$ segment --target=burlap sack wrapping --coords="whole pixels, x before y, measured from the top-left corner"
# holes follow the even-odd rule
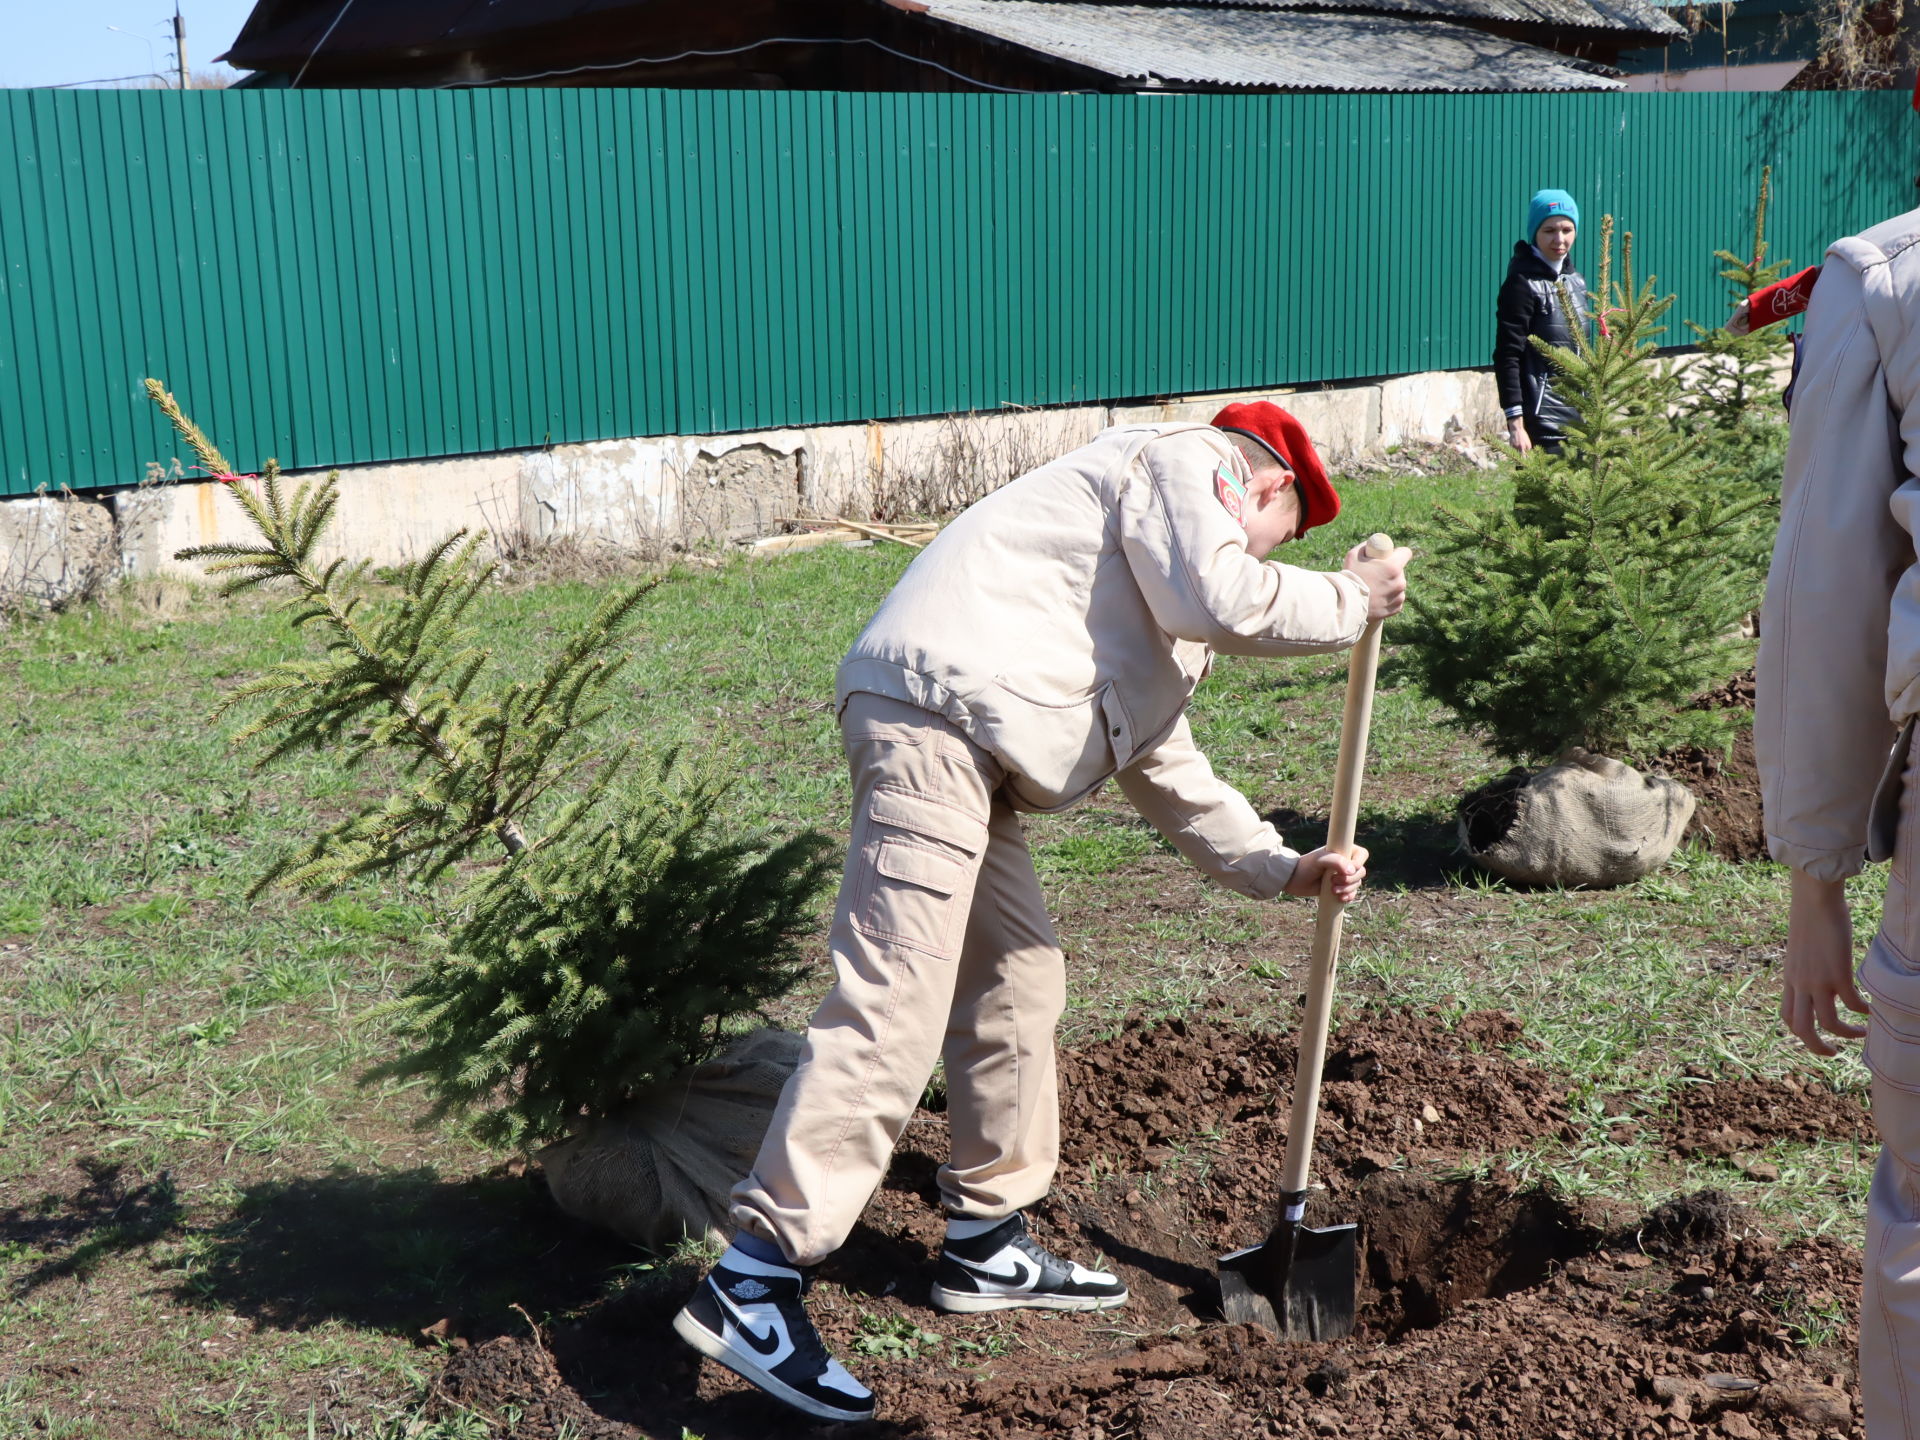
[[[686,1237],[730,1235],[728,1191],[750,1169],[784,1084],[799,1061],[805,1037],[789,1031],[761,1029],[742,1038],[722,1054],[635,1100],[628,1109],[538,1152],[550,1190],[561,1210],[650,1249],[663,1249]]]
[[[1462,845],[1476,862],[1511,880],[1531,885],[1601,888],[1628,883],[1654,871],[1667,862],[1692,816],[1696,801],[1687,787],[1668,777],[1644,774],[1618,761],[1575,748],[1564,753],[1555,764],[1530,775],[1518,770],[1463,797],[1458,813]]]

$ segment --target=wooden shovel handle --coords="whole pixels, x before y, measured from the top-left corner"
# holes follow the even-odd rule
[[[1299,1032],[1297,1064],[1281,1186],[1284,1197],[1300,1196],[1307,1189],[1345,906],[1333,896],[1331,876],[1319,896],[1305,1007]],[[1352,853],[1381,640],[1381,621],[1370,621],[1351,653],[1327,845],[1342,854]],[[1383,558],[1395,548],[1390,536],[1377,532],[1365,542],[1369,558]],[[1298,1221],[1296,1213],[1281,1218]]]

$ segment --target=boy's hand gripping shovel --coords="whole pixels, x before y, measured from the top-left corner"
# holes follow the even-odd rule
[[[1355,1323],[1358,1264],[1357,1227],[1351,1223],[1315,1229],[1303,1223],[1336,968],[1346,906],[1333,897],[1330,878],[1319,899],[1305,1008],[1302,1019],[1278,1216],[1264,1244],[1219,1258],[1218,1265],[1225,1316],[1232,1323],[1258,1323],[1289,1339],[1317,1341],[1350,1336]],[[1380,644],[1381,621],[1372,621],[1351,654],[1327,846],[1345,855],[1352,852]],[[1385,557],[1395,548],[1390,537],[1376,533],[1366,541],[1369,557]]]

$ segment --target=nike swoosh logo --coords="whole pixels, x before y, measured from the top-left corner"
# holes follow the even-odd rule
[[[1014,1285],[1026,1283],[1029,1278],[1025,1269],[1020,1261],[1016,1259],[1013,1263],[1013,1269],[1008,1272],[996,1272],[984,1266],[955,1255],[951,1257],[967,1270],[979,1277],[1000,1283]]]
[[[772,1356],[780,1347],[782,1338],[777,1324],[770,1323],[764,1336],[754,1330],[744,1315],[719,1286],[713,1284],[710,1278],[709,1282],[720,1301],[723,1312],[750,1349],[763,1358]]]

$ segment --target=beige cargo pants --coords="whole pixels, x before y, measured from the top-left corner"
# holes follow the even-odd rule
[[[957,1216],[998,1219],[1045,1196],[1058,1162],[1058,1121],[1054,1031],[1064,1003],[1064,965],[1017,816],[999,793],[1005,776],[997,763],[953,725],[928,711],[881,697],[855,693],[846,703],[840,722],[854,790],[852,835],[830,941],[837,981],[810,1023],[803,1060],[786,1086],[752,1171],[731,1193],[736,1226],[777,1244],[795,1264],[814,1265],[841,1245],[884,1176],[890,1155],[940,1057],[945,1057],[951,1157],[937,1178],[945,1204]]]
[[[1920,1440],[1920,767],[1914,762],[1918,749],[1909,752],[1898,834],[1880,930],[1860,967],[1859,980],[1872,1005],[1866,1047],[1872,1074],[1872,1114],[1883,1143],[1869,1193],[1861,1331],[1861,1389],[1868,1440]]]

